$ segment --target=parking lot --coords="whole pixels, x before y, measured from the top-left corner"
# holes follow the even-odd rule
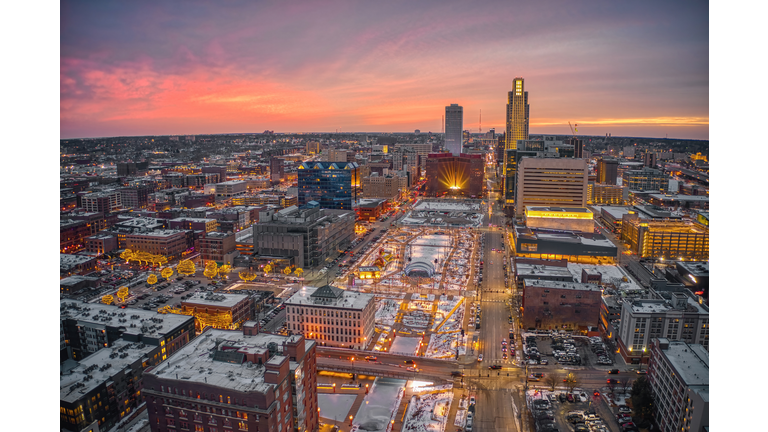
[[[630,432],[637,431],[636,427],[628,421],[630,410],[624,406],[618,414],[614,414],[614,410],[607,405],[599,392],[588,392],[577,388],[571,392],[561,391],[529,391],[528,404],[536,432],[559,431],[595,432]]]
[[[608,367],[613,365],[613,356],[599,337],[572,336],[567,334],[537,334],[528,332],[522,335],[524,345],[523,354],[529,364],[555,364],[577,366],[601,366]]]

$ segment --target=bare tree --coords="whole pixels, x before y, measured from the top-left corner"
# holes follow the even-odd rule
[[[561,375],[555,373],[547,375],[545,382],[549,387],[551,389],[549,390],[554,392],[557,384],[562,381]]]
[[[622,392],[626,394],[627,390],[631,388],[631,382],[629,377],[621,377],[619,381]]]

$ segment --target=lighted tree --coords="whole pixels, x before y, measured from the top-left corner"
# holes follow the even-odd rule
[[[297,268],[294,270],[294,274],[298,277],[301,277],[304,272],[303,269],[299,268]]]
[[[267,264],[263,269],[266,274],[269,274],[271,272],[272,268],[273,267],[269,264]]]
[[[283,271],[283,272],[286,276],[292,273],[292,272],[290,268],[291,267],[285,267]]]
[[[120,258],[127,261],[132,257],[133,253],[134,252],[129,249],[125,249],[125,250],[120,256]]]
[[[231,265],[225,264],[226,265],[222,265],[218,270],[219,274],[221,275],[225,275],[231,272],[232,268]]]
[[[129,288],[125,286],[123,286],[118,289],[116,293],[117,296],[119,301],[122,302],[129,296]]]
[[[245,282],[249,282],[252,281],[257,277],[256,273],[249,271],[251,270],[247,270],[245,271],[238,272],[239,278]]]
[[[153,285],[157,283],[158,281],[158,279],[156,275],[154,274],[150,274],[147,280],[147,283],[151,285]]]
[[[216,262],[212,261],[208,261],[205,268],[204,272],[204,276],[205,276],[212,279],[213,278],[218,274],[218,268]]]
[[[106,295],[101,298],[102,303],[103,303],[108,305],[112,303],[114,299],[112,295]]]
[[[196,272],[196,268],[193,262],[189,260],[182,260],[177,266],[177,273],[187,276],[194,274]]]
[[[172,268],[170,267],[166,267],[160,273],[163,278],[168,279],[172,276],[174,272]]]

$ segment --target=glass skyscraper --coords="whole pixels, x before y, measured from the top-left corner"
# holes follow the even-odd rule
[[[515,77],[513,84],[513,90],[508,93],[505,152],[504,169],[504,188],[505,206],[513,206],[515,202],[515,194],[516,190],[515,181],[515,172],[506,171],[511,167],[516,167],[517,160],[507,160],[508,155],[514,155],[509,150],[517,150],[517,146],[518,140],[529,140],[529,113],[528,94],[524,89],[524,79],[521,77]]]
[[[357,194],[360,184],[358,163],[352,162],[346,163],[340,162],[305,162],[300,165],[297,172],[298,182],[298,202],[300,206],[316,200],[320,208],[343,210],[353,210],[353,204],[357,199]]]

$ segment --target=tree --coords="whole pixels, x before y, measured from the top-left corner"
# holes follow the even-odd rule
[[[303,269],[297,267],[294,271],[294,273],[297,277],[301,277],[304,272]]]
[[[564,381],[566,385],[566,387],[569,393],[571,393],[576,386],[577,385],[577,381],[575,376],[573,373],[569,373],[566,377]]]
[[[263,269],[266,274],[269,274],[271,272],[272,268],[273,267],[269,264],[267,264]]]
[[[187,276],[195,274],[196,270],[195,266],[193,262],[189,260],[182,260],[177,266],[177,273]]]
[[[223,265],[218,269],[219,274],[221,275],[225,275],[231,272],[232,268],[231,265],[227,264]]]
[[[654,396],[650,383],[645,376],[642,376],[633,382],[631,393],[631,402],[636,416],[645,421],[651,421],[653,417],[655,409]]]
[[[156,275],[154,274],[150,274],[147,280],[147,284],[148,283],[151,285],[153,285],[157,283],[158,281],[158,279]]]
[[[121,259],[128,261],[133,255],[133,251],[132,251],[129,249],[125,249],[125,250],[120,256]]]
[[[166,267],[160,273],[163,278],[168,279],[172,276],[174,272],[172,267]]]
[[[627,393],[627,391],[630,387],[630,381],[629,377],[621,377],[619,380],[619,384],[622,391],[622,393]]]
[[[557,384],[561,381],[561,376],[555,373],[552,373],[547,376],[545,380],[545,383],[549,386],[550,390],[554,392]]]
[[[101,298],[102,303],[109,305],[112,304],[112,303],[114,299],[112,295],[106,295]]]
[[[208,261],[205,268],[204,272],[204,276],[205,276],[212,279],[213,278],[218,274],[218,269],[217,265],[215,261]]]
[[[122,286],[124,287],[120,287],[117,291],[116,294],[120,302],[123,302],[125,298],[127,298],[129,294],[129,288],[126,286]]]
[[[248,282],[252,281],[257,277],[256,273],[253,272],[249,270],[245,270],[247,271],[242,271],[238,273],[240,279],[244,281],[244,282]]]
[[[292,272],[290,268],[291,267],[285,267],[283,271],[283,272],[286,276],[292,273]]]

